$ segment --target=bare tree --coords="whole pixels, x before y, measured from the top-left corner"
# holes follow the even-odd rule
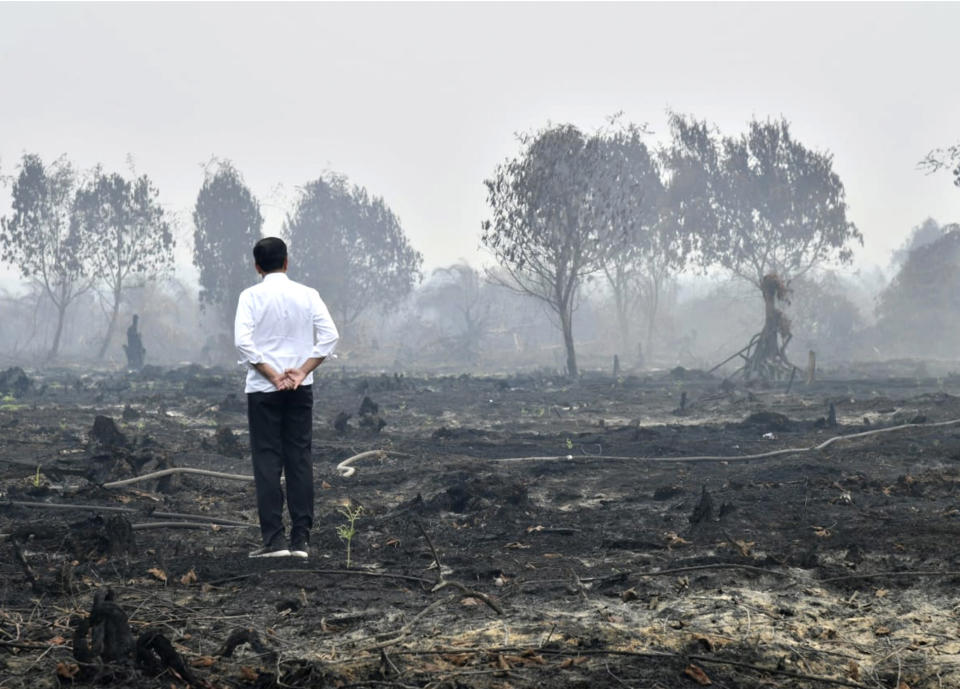
[[[610,253],[616,225],[608,216],[608,200],[621,193],[614,190],[609,178],[616,165],[605,164],[601,135],[586,137],[573,125],[557,125],[520,138],[523,149],[518,157],[506,161],[496,168],[493,178],[485,181],[493,220],[483,222],[481,241],[494,255],[509,278],[502,285],[540,300],[558,318],[566,354],[567,375],[575,378],[578,373],[573,332],[573,315],[582,281],[601,270]]]
[[[941,149],[936,149],[930,152],[919,164],[921,168],[926,170],[930,173],[938,172],[943,169],[949,169],[954,177],[954,184],[960,188],[960,142],[951,146]]]
[[[477,361],[489,324],[492,302],[486,293],[490,285],[485,285],[481,274],[466,263],[458,263],[448,267],[438,268],[433,271],[430,281],[424,285],[417,295],[417,302],[421,311],[431,309],[437,312],[438,320],[447,325],[450,335],[444,338],[459,356],[472,364]]]
[[[98,359],[102,359],[111,341],[114,332],[125,287],[134,279],[151,279],[172,265],[174,240],[163,210],[159,204],[157,190],[145,174],[132,182],[115,173],[106,175],[97,167],[90,181],[77,191],[73,221],[77,232],[86,235],[84,243],[88,248],[90,268],[98,281],[105,287],[110,306],[107,329],[98,353]]]
[[[57,324],[48,355],[49,360],[55,359],[59,352],[66,312],[78,297],[90,288],[90,283],[86,278],[83,260],[85,251],[81,235],[74,229],[72,219],[76,174],[69,162],[61,157],[47,167],[37,154],[25,154],[22,160],[19,174],[13,185],[13,215],[2,219],[0,234],[0,258],[18,269],[22,277],[34,280],[40,284],[57,311]]]
[[[750,122],[747,132],[738,137],[721,137],[703,123],[675,114],[670,117],[673,141],[664,158],[671,177],[671,205],[677,221],[695,230],[696,248],[703,265],[718,265],[759,288],[765,301],[765,326],[742,351],[745,376],[775,377],[791,367],[784,351],[790,338],[790,322],[775,304],[789,294],[789,281],[826,262],[850,263],[852,256],[851,243],[862,243],[862,235],[846,216],[845,189],[832,167],[832,156],[808,149],[792,137],[786,120]]]

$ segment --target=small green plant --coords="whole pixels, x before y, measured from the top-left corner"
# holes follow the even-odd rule
[[[568,451],[572,450],[573,448],[573,443],[570,438],[566,438],[566,447]]]
[[[363,512],[363,505],[356,505],[355,507],[347,506],[342,506],[337,510],[348,522],[336,527],[336,531],[339,538],[346,542],[346,566],[350,569],[351,563],[351,549],[352,539],[356,533],[355,524],[358,519]]]
[[[38,463],[36,470],[35,475],[33,479],[33,485],[35,488],[39,488],[41,483],[40,475],[41,475],[40,469],[40,465]]]

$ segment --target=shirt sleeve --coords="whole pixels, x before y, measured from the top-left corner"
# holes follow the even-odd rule
[[[339,333],[331,317],[328,309],[316,290],[313,290],[313,335],[314,345],[310,356],[319,358],[326,357],[332,353],[339,339]]]
[[[240,296],[235,319],[235,330],[234,334],[235,344],[239,357],[238,363],[242,365],[250,365],[260,363],[264,360],[262,353],[256,348],[253,337],[255,322],[252,300],[245,290]]]

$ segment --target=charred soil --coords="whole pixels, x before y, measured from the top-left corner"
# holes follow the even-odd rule
[[[688,371],[618,379],[589,374],[575,384],[550,375],[418,377],[325,372],[316,385],[314,450],[317,516],[309,558],[248,559],[247,552],[259,545],[243,395],[234,372],[194,367],[168,370],[149,367],[136,374],[33,373],[0,407],[0,687],[370,687],[859,687],[907,689],[960,687],[960,634],[955,593],[960,574],[960,422],[960,380],[870,377],[748,389]],[[347,567],[341,506],[360,506]],[[179,472],[111,487],[112,482],[181,467],[234,474],[235,478]],[[370,449],[384,452],[358,459],[349,478],[337,471],[337,463]],[[831,437],[861,435],[823,445]]]

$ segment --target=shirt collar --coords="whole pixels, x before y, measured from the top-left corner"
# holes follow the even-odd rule
[[[273,281],[280,279],[285,280],[289,280],[285,272],[276,272],[269,273],[263,276],[263,282],[274,280]]]

